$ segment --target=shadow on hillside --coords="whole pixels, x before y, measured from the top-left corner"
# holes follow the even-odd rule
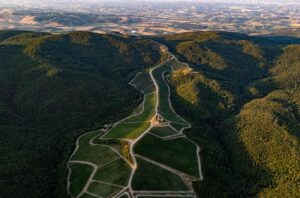
[[[195,182],[194,186],[199,196],[204,197],[231,197],[236,196],[240,197],[249,196],[255,196],[263,188],[272,184],[272,176],[270,172],[261,167],[255,165],[242,143],[239,139],[239,135],[236,129],[236,120],[233,120],[230,124],[226,124],[225,117],[221,120],[220,120],[217,113],[206,118],[198,115],[199,107],[191,104],[188,100],[181,98],[176,94],[172,94],[172,99],[176,112],[178,113],[191,122],[192,128],[185,131],[186,135],[197,143],[201,148],[201,162],[204,180],[199,182]],[[174,89],[171,90],[174,93]],[[186,108],[188,104],[189,108]]]

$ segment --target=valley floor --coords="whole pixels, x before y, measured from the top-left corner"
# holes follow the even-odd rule
[[[184,135],[183,131],[192,126],[188,122],[178,115],[173,109],[170,98],[170,89],[167,83],[166,78],[167,73],[173,70],[184,69],[189,69],[186,64],[180,63],[172,54],[170,59],[162,64],[158,65],[147,71],[138,73],[130,83],[144,94],[144,102],[134,111],[132,115],[116,123],[111,126],[107,125],[102,129],[86,133],[81,136],[77,139],[76,148],[70,158],[68,165],[69,170],[68,181],[68,191],[71,196],[80,198],[113,197],[197,197],[192,186],[193,181],[203,180],[199,155],[200,147]]]

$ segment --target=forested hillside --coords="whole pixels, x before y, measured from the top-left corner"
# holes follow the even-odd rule
[[[1,145],[0,150],[0,187],[0,197],[67,197],[66,186],[66,178],[67,174],[66,163],[74,146],[76,137],[84,131],[98,127],[105,123],[112,122],[122,118],[130,113],[142,100],[142,95],[127,84],[136,72],[159,63],[164,57],[153,43],[146,39],[139,39],[109,35],[102,35],[84,32],[75,32],[63,35],[53,35],[42,33],[11,31],[2,31],[0,35],[0,138]]]
[[[299,141],[300,119],[299,87],[300,83],[300,45],[291,43],[299,43],[298,39],[284,40],[277,38],[262,38],[230,33],[205,32],[207,33],[192,33],[166,36],[158,40],[168,45],[173,53],[178,56],[181,61],[189,63],[193,71],[183,70],[176,71],[171,74],[169,79],[174,95],[173,101],[177,111],[188,117],[194,127],[186,133],[198,142],[202,150],[201,155],[204,181],[194,184],[200,197],[230,197],[235,196],[250,197],[254,196],[271,197],[297,197],[300,193],[300,179],[299,175],[300,159]]]
[[[67,167],[66,163],[75,145],[75,139],[84,132],[121,119],[130,114],[142,101],[143,96],[128,83],[137,72],[162,62],[166,57],[152,40],[158,41],[168,46],[170,51],[182,62],[187,62],[191,68],[174,71],[168,75],[168,82],[171,86],[173,106],[178,113],[190,122],[193,127],[184,132],[201,147],[201,163],[204,180],[193,184],[200,197],[297,197],[300,193],[300,152],[299,148],[300,114],[300,40],[295,38],[269,37],[252,37],[241,34],[221,32],[198,32],[152,37],[139,37],[79,32],[60,34],[37,33],[20,31],[0,31],[0,192],[0,197],[67,197],[66,185]]]

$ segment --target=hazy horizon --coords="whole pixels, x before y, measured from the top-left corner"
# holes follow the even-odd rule
[[[190,31],[224,31],[244,33],[253,35],[262,34],[271,34],[275,32],[296,30],[300,30],[300,16],[299,14],[300,4],[287,4],[299,2],[300,0],[283,1],[286,4],[273,4],[283,2],[282,0],[264,0],[264,4],[248,4],[263,2],[259,0],[210,0],[209,4],[206,0],[50,0],[46,1],[28,0],[13,0],[9,2],[4,2],[0,0],[0,29],[15,29],[54,32],[77,31],[91,31],[100,33],[117,32],[124,34],[145,35],[155,35],[185,32]],[[224,3],[215,3],[212,1],[218,1]]]
[[[163,2],[208,2],[215,3],[213,2],[230,3],[237,3],[246,4],[250,3],[269,4],[300,4],[300,0],[10,0],[9,2],[5,1],[4,3],[0,1],[0,5],[1,3],[9,5],[9,4],[26,3],[35,3],[40,4],[38,3],[46,4],[50,4],[54,2],[65,3],[79,2],[82,3],[99,3],[108,2],[106,3],[113,2]]]

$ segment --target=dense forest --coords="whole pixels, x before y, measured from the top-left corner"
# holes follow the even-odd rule
[[[192,71],[183,70],[174,72],[169,76],[169,81],[172,86],[174,106],[177,111],[189,118],[194,127],[186,133],[199,144],[202,149],[201,155],[204,174],[204,180],[194,184],[200,197],[253,197],[257,196],[266,197],[297,197],[300,193],[300,147],[299,142],[300,130],[300,47],[298,39],[250,37],[245,35],[221,32],[201,32],[193,33],[172,35],[157,39],[171,47],[170,49],[181,61],[189,63]]]
[[[129,114],[142,101],[143,96],[127,83],[136,72],[159,63],[165,58],[150,40],[108,35],[102,35],[84,32],[75,32],[63,35],[53,35],[41,33],[10,31],[1,31],[0,36],[0,159],[1,163],[0,168],[0,197],[67,197],[66,186],[66,178],[67,174],[66,163],[73,149],[76,139],[82,132],[99,127],[105,123],[110,123],[118,120]]]
[[[193,127],[184,132],[201,146],[201,158],[204,180],[193,184],[200,197],[297,197],[300,193],[300,141],[300,40],[296,38],[278,37],[251,37],[243,34],[220,32],[198,32],[152,37],[137,37],[121,35],[97,34],[85,32],[75,32],[64,34],[37,33],[22,31],[0,31],[0,187],[0,197],[67,197],[66,179],[67,175],[66,163],[74,147],[75,139],[85,131],[119,120],[132,112],[142,100],[142,95],[132,87],[128,83],[137,72],[155,65],[166,59],[153,40],[158,41],[168,46],[170,51],[180,60],[188,63],[192,70],[178,70],[169,74],[168,79],[172,89],[172,100],[176,111],[191,122]]]

